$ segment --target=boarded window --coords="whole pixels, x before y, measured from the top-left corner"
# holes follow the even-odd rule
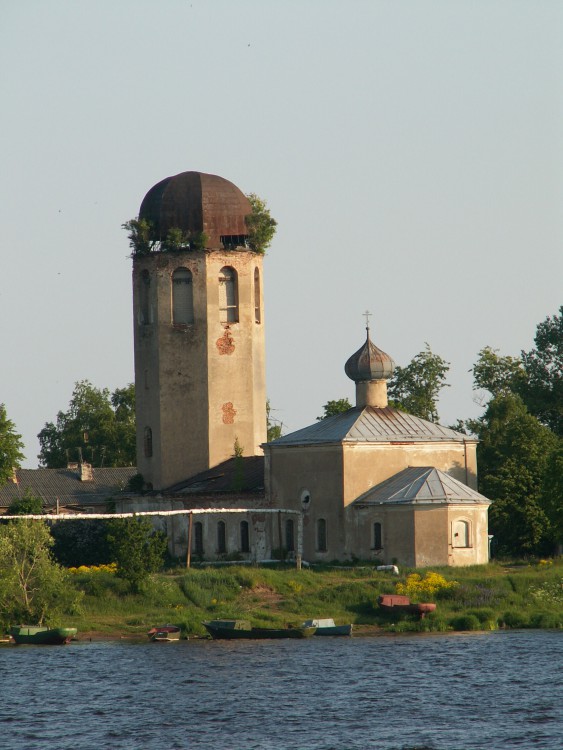
[[[255,323],[261,323],[261,307],[260,284],[260,273],[257,267],[254,272],[254,295],[255,317]]]
[[[219,521],[217,525],[217,550],[219,554],[226,553],[226,525],[224,521]]]
[[[470,547],[470,527],[468,522],[463,520],[458,520],[453,522],[452,537],[452,547]]]
[[[193,279],[191,271],[183,266],[174,271],[172,278],[173,316],[173,323],[183,325],[194,323],[193,296]]]
[[[317,551],[322,552],[327,552],[327,525],[325,519],[318,519],[317,524]]]
[[[294,530],[294,521],[291,519],[287,519],[285,525],[286,549],[289,553],[295,551]]]
[[[194,535],[193,550],[195,554],[199,556],[203,556],[204,552],[203,541],[203,526],[201,522],[194,522]]]
[[[373,548],[377,550],[382,549],[382,525],[378,522],[373,523]]]
[[[153,453],[152,428],[148,427],[145,427],[144,434],[144,453],[145,457],[152,457]]]
[[[249,525],[248,521],[244,520],[240,524],[240,551],[244,553],[250,552],[249,529]]]
[[[238,302],[237,275],[235,270],[231,267],[223,267],[219,274],[219,297],[220,319],[221,323],[231,323],[238,322],[239,317],[238,312]]]
[[[142,271],[140,281],[140,321],[141,325],[148,325],[150,322],[150,276],[149,271],[145,269]]]

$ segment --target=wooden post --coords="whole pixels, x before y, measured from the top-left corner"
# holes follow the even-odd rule
[[[190,511],[188,521],[188,543],[186,563],[186,567],[189,569],[191,565],[191,553],[192,541],[193,519],[193,514]]]

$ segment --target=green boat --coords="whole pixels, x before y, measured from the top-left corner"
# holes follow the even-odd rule
[[[315,627],[262,628],[251,627],[249,621],[238,620],[215,620],[202,623],[213,639],[272,639],[305,638],[312,636],[317,631]]]
[[[23,625],[11,628],[10,633],[16,644],[31,644],[60,645],[69,643],[77,634],[77,628],[52,628],[37,626]]]

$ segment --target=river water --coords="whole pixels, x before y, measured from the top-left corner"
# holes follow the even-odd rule
[[[399,750],[560,750],[563,746],[563,632],[515,631],[480,634],[395,636],[245,642],[189,641],[175,643],[75,642],[65,647],[9,646],[0,647],[0,749],[5,750]]]

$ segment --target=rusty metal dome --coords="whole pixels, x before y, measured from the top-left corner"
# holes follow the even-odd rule
[[[217,248],[231,243],[227,238],[241,238],[241,242],[248,233],[244,217],[251,212],[250,202],[238,187],[224,178],[214,175],[192,171],[188,171],[167,178],[153,186],[143,199],[138,217],[148,220],[153,227],[155,239],[164,240],[171,228],[179,228],[185,232],[204,233],[209,237],[206,246],[210,248]]]
[[[345,365],[345,372],[348,377],[356,383],[377,380],[387,379],[391,377],[395,368],[395,364],[392,358],[372,343],[369,334],[369,327],[366,327],[367,335],[366,341],[363,346],[348,359]]]

